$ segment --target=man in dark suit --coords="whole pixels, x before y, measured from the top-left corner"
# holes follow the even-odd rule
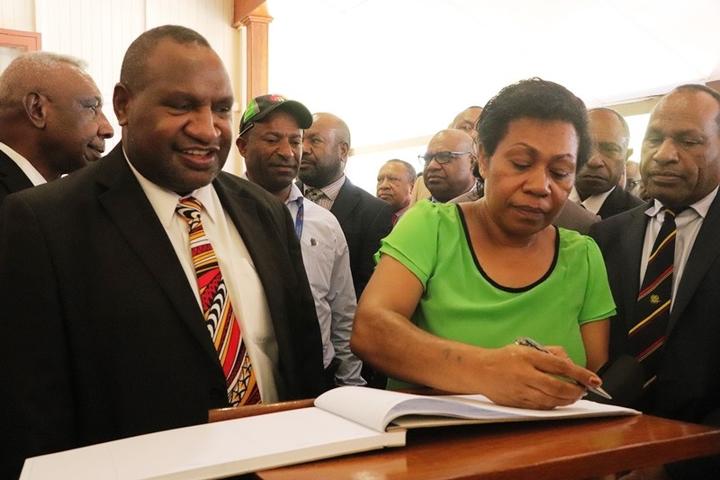
[[[654,201],[594,225],[590,231],[603,252],[618,314],[611,322],[610,358],[624,353],[635,354],[644,368],[646,383],[638,406],[647,413],[692,422],[720,425],[720,294],[720,199],[717,195],[720,171],[720,93],[701,85],[680,86],[661,99],[652,113],[643,144],[641,172],[647,193]],[[707,459],[687,464],[666,466],[667,472],[653,472],[657,477],[630,477],[635,478],[662,478],[668,472],[674,478],[715,478],[720,471],[720,462]],[[671,268],[664,270],[659,282],[645,282],[658,259],[662,248],[654,245],[662,230],[669,232],[666,238],[674,243],[668,262]],[[638,349],[640,336],[658,326],[658,337],[647,349]],[[668,300],[651,290],[666,281]],[[646,297],[653,306],[651,315],[638,302]],[[664,226],[673,217],[674,231]],[[641,285],[651,295],[639,295]]]
[[[14,474],[25,457],[165,429],[207,422],[208,409],[235,404],[238,370],[255,379],[263,403],[319,395],[323,384],[322,348],[316,316],[295,233],[286,208],[263,189],[221,171],[232,141],[231,113],[233,98],[228,75],[221,61],[202,36],[184,27],[166,26],[149,30],[133,41],[125,56],[113,101],[123,140],[104,160],[56,182],[8,196],[0,212],[0,303],[4,308],[0,331],[0,423],[11,444],[3,449],[2,479]],[[216,350],[218,323],[211,306],[219,305],[243,338],[227,341],[228,350],[247,352],[234,357],[231,369]],[[194,270],[201,251],[215,256],[214,277],[226,287],[213,292],[210,307],[205,307],[210,285],[202,286],[205,273]],[[182,215],[180,202],[199,201],[200,234]]]
[[[569,200],[574,201],[604,219],[643,204],[643,201],[627,192],[618,185],[624,172],[625,164],[633,150],[628,148],[629,136],[629,130],[627,124],[622,116],[613,110],[605,108],[599,108],[588,111],[589,128],[593,141],[593,149],[590,158],[578,171],[574,190],[570,194]]]
[[[392,209],[387,203],[373,196],[362,189],[353,185],[344,173],[350,149],[350,132],[344,121],[331,113],[315,113],[313,117],[313,125],[305,131],[303,142],[303,154],[299,173],[299,177],[303,184],[304,196],[332,212],[337,218],[346,237],[350,255],[350,263],[354,286],[358,300],[374,269],[374,254],[379,248],[381,239],[389,233],[392,227]]]
[[[112,137],[113,131],[102,111],[102,101],[100,93],[94,82],[84,69],[83,63],[74,58],[47,52],[34,52],[21,55],[12,61],[0,76],[0,205],[8,194],[50,181],[83,166],[88,162],[99,158],[104,150],[105,139]]]

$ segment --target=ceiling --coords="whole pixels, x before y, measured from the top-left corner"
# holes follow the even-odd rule
[[[270,89],[301,101],[314,111],[332,111],[345,119],[352,129],[354,147],[364,149],[429,135],[447,125],[458,111],[472,104],[482,105],[503,86],[523,78],[538,76],[564,84],[591,106],[608,105],[665,92],[676,84],[720,79],[720,0],[547,0],[543,2],[535,0],[268,0],[268,9],[274,20],[270,27]]]

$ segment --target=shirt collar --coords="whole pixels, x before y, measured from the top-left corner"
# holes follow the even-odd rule
[[[452,198],[456,198],[467,195],[467,194],[476,190],[478,186],[478,182],[477,180],[472,184],[471,188],[459,195],[455,197]],[[452,199],[450,201],[446,202],[441,202],[431,195],[429,199],[430,203],[451,203]],[[408,205],[403,211],[408,209]]]
[[[202,203],[204,212],[209,218],[209,220],[214,222],[217,214],[216,207],[212,194],[213,190],[212,183],[195,190],[187,195],[181,196],[174,192],[158,185],[144,177],[133,165],[129,160],[126,153],[123,148],[123,153],[126,161],[156,213],[163,226],[167,228],[170,226],[175,214],[175,210],[180,199],[188,196],[192,196]]]
[[[716,188],[703,198],[687,207],[695,211],[698,215],[704,219],[707,215],[711,205],[717,195],[719,187],[716,186]],[[664,206],[658,199],[654,199],[653,203],[644,213],[650,217],[654,217],[657,216]]]
[[[585,200],[581,200],[580,196],[575,187],[573,187],[568,198],[578,204],[582,206],[587,210],[597,215],[597,213],[601,208],[608,196],[614,191],[616,187],[614,187],[603,193],[589,196]]]
[[[14,161],[21,170],[28,178],[34,187],[48,182],[28,160],[8,145],[0,142],[0,149],[13,161]]]
[[[340,178],[329,184],[321,188],[319,188],[330,200],[334,202],[338,195],[340,190],[344,184],[346,179],[345,174],[342,174]],[[306,184],[305,188],[310,188]]]
[[[304,198],[298,186],[293,182],[291,185],[291,189],[289,193],[288,197],[285,202],[286,205],[294,202],[298,202],[299,197],[300,198]]]

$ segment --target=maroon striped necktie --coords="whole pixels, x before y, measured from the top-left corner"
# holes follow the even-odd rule
[[[662,348],[666,340],[667,331],[672,301],[672,293],[676,229],[675,217],[681,210],[672,210],[668,208],[663,208],[664,216],[663,222],[648,259],[646,270],[640,291],[637,299],[635,319],[638,320],[628,333],[630,353],[634,355],[642,365],[645,372],[645,380],[644,389],[654,382],[662,353]]]
[[[215,253],[203,227],[201,217],[202,204],[193,197],[186,197],[179,200],[176,211],[188,224],[192,260],[196,275],[205,323],[214,343],[226,380],[229,403],[234,406],[260,403],[260,394],[239,323],[235,315]]]

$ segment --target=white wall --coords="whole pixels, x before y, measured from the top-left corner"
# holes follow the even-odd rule
[[[75,56],[87,61],[89,71],[101,90],[105,103],[105,112],[115,129],[115,135],[108,146],[114,146],[121,136],[112,108],[112,90],[119,77],[120,67],[125,50],[138,35],[149,28],[169,23],[182,25],[193,29],[204,35],[223,60],[234,81],[233,87],[237,99],[243,87],[236,72],[240,71],[239,63],[242,58],[240,32],[232,27],[233,0],[1,0],[0,5],[0,28],[34,31],[42,33],[42,49]],[[235,171],[239,156],[234,147],[225,169]],[[236,118],[240,108],[236,103]]]

